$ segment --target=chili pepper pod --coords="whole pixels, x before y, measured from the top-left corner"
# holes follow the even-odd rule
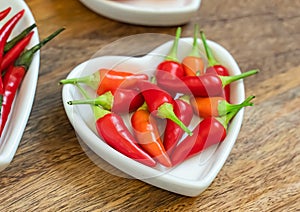
[[[15,26],[23,16],[25,11],[24,9],[20,11],[11,18],[1,27],[0,32],[0,64],[1,62],[3,57],[4,51],[5,46],[9,36],[10,36],[11,33]]]
[[[1,64],[0,62],[0,70],[2,71],[9,67],[9,65],[13,64],[15,60],[19,57],[29,43],[34,33],[34,31],[31,32],[16,44],[6,53],[4,54],[3,59]]]
[[[194,128],[192,136],[187,137],[179,143],[177,147],[174,150],[171,156],[171,160],[173,165],[177,165],[182,162],[192,157],[211,146],[217,144],[221,142],[226,138],[227,130],[229,123],[232,119],[237,113],[240,109],[232,111],[224,116],[220,117],[212,117],[212,116],[202,119],[198,125]],[[251,98],[249,98],[244,101],[251,101]],[[249,104],[250,107],[253,104]]]
[[[67,103],[71,105],[78,104],[90,104],[99,105],[103,107],[104,109],[109,110],[113,112],[121,114],[126,113],[130,113],[138,109],[139,107],[143,105],[144,101],[144,99],[141,93],[135,90],[129,89],[125,89],[119,88],[113,95],[111,91],[109,91],[93,99],[76,100],[70,101]]]
[[[99,69],[99,70],[91,75],[83,77],[78,78],[66,79],[60,80],[60,84],[68,84],[83,83],[87,85],[96,90],[98,95],[100,95],[108,91],[114,92],[121,87],[124,88],[130,88],[135,87],[135,84],[140,80],[148,80],[148,75],[144,74],[136,74],[128,72],[119,71],[108,69]]]
[[[61,28],[53,33],[51,35],[44,39],[39,43],[29,49],[24,51],[16,61],[14,64],[9,67],[3,79],[4,92],[0,106],[1,107],[0,130],[0,137],[2,133],[7,121],[7,119],[11,110],[12,104],[13,101],[16,95],[18,89],[32,61],[34,54],[40,49],[47,43],[55,37],[62,31],[65,29]]]
[[[139,162],[145,165],[152,167],[156,166],[156,161],[143,150],[138,144],[138,143],[134,137],[130,132],[124,122],[122,118],[118,114],[105,110],[100,107],[95,105],[91,105],[95,119],[96,129],[99,135],[107,144],[113,148],[126,156]],[[89,98],[86,92],[82,87],[75,83],[80,90],[83,95],[87,98]]]
[[[185,76],[195,76],[200,75],[204,73],[204,62],[201,54],[200,53],[200,52],[198,44],[198,34],[199,28],[197,24],[195,24],[194,28],[193,45],[192,50],[189,55],[183,58],[182,63],[183,68],[185,73]]]
[[[136,137],[138,142],[140,145],[148,154],[162,165],[166,167],[170,167],[172,166],[171,161],[165,149],[158,130],[156,121],[154,117],[149,112],[146,104],[143,104],[139,109],[135,111],[131,117],[131,123],[135,137]]]
[[[190,98],[190,102],[195,113],[199,115],[200,117],[204,118],[212,116],[217,117],[223,116],[231,112],[247,106],[251,106],[253,104],[249,101],[256,97],[254,96],[250,96],[245,100],[248,100],[238,104],[230,104],[225,98],[221,97],[192,97]]]
[[[181,29],[182,28],[178,27],[176,33],[175,40],[174,38],[173,44],[169,52],[165,58],[164,61],[159,64],[156,69],[156,74],[157,72],[158,74],[156,77],[162,76],[159,74],[161,72],[164,72],[169,74],[172,76],[180,78],[184,76],[184,70],[181,63],[179,61],[177,57],[177,55],[179,39],[181,35]]]
[[[220,76],[230,76],[228,69],[224,66],[219,63],[215,58],[210,48],[207,43],[206,37],[203,31],[201,31],[200,34],[201,34],[201,38],[203,43],[209,65],[206,70],[206,73],[214,73]],[[224,88],[224,94],[225,98],[229,103],[230,101],[230,85],[226,85]]]
[[[6,43],[4,49],[4,53],[8,52],[8,51],[26,36],[36,27],[36,24],[35,23],[31,25],[26,28],[20,33],[14,37]]]
[[[1,11],[0,12],[0,22],[2,20],[8,15],[12,8],[10,7],[9,7]]]
[[[223,96],[223,87],[233,82],[256,74],[260,70],[254,69],[256,70],[251,70],[238,75],[228,76],[219,76],[215,74],[210,73],[206,73],[200,76],[186,76],[179,79],[173,79],[169,78],[165,75],[162,81],[158,79],[157,80],[158,85],[163,89],[169,92],[173,92],[175,91],[179,93],[187,94],[191,94],[191,93],[195,96],[207,97],[218,96]]]
[[[185,124],[175,115],[174,110],[174,100],[170,94],[155,84],[152,83],[148,81],[140,81],[137,85],[143,96],[148,106],[149,112],[160,118],[165,118],[170,120],[174,122],[181,127],[184,131],[190,135],[191,135],[191,132]]]
[[[184,132],[181,127],[180,128],[177,124],[170,120],[167,120],[163,141],[164,146],[169,155],[172,153],[175,147],[184,134]],[[191,106],[186,98],[182,97],[179,98],[175,100],[174,108],[174,112],[177,117],[187,126],[189,125],[193,117],[193,110]]]

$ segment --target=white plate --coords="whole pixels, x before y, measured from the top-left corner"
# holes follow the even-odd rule
[[[142,25],[155,26],[166,26],[179,25],[187,23],[200,7],[201,0],[136,0],[80,0],[83,4],[93,11],[97,13],[118,21],[134,24]]]
[[[204,151],[200,154],[171,169],[166,169],[158,165],[157,167],[151,168],[133,160],[123,155],[109,146],[99,138],[95,129],[94,120],[90,105],[77,105],[71,106],[67,104],[67,101],[84,98],[80,94],[77,88],[73,85],[64,85],[62,95],[64,106],[68,117],[79,137],[79,141],[83,141],[86,145],[100,157],[118,169],[133,177],[163,189],[187,196],[197,196],[210,185],[222,167],[226,160],[237,138],[242,122],[244,110],[243,109],[235,116],[230,125],[226,139],[220,145],[216,145]],[[163,56],[167,53],[170,48],[172,41],[163,44],[145,56],[141,57],[107,56],[96,57],[85,62],[74,68],[69,74],[67,78],[71,78],[89,75],[100,68],[115,68],[116,70],[137,72],[140,70],[147,70],[147,74],[152,74],[157,64],[163,60]],[[229,68],[231,75],[237,74],[241,73],[237,64],[229,52],[215,42],[207,41],[212,49],[217,59],[223,64]],[[244,86],[243,81],[241,80],[231,84],[231,89],[232,93],[231,100],[232,103],[239,103],[243,101],[245,97]],[[190,51],[192,38],[181,38],[179,44],[180,54],[179,52],[179,60]],[[94,91],[89,90],[90,94],[96,95]]]
[[[19,143],[21,139],[31,111],[35,93],[38,76],[40,57],[39,51],[37,52],[34,57],[30,67],[27,72],[14,102],[14,104],[0,140],[0,171],[4,169],[9,165],[13,158],[18,147]],[[9,14],[5,19],[0,22],[0,27],[11,17],[15,14],[22,9],[26,9],[24,15],[20,21],[16,26],[13,31],[11,37],[12,37],[20,33],[21,31],[35,22],[34,18],[30,10],[26,4],[23,0],[13,0],[15,1],[0,0],[0,11],[10,6],[13,7]],[[35,32],[30,43],[27,47],[30,47],[39,42],[39,38],[37,28],[34,29]]]

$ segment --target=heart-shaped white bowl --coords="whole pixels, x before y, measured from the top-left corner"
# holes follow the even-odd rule
[[[144,1],[136,0],[119,0],[115,1],[111,0],[80,0],[84,5],[93,11],[97,13],[118,21],[134,24],[156,26],[165,26],[178,25],[187,23],[200,7],[201,0],[142,0]]]
[[[38,51],[34,56],[33,60],[30,67],[27,72],[25,77],[15,99],[13,107],[1,137],[0,140],[0,171],[4,169],[9,165],[13,158],[23,134],[26,125],[31,111],[37,84],[39,67],[40,61],[40,55]],[[23,0],[8,1],[4,0],[0,0],[0,10],[5,9],[11,5],[12,9],[9,14],[5,19],[0,22],[0,27],[4,23],[11,17],[15,14],[22,9],[26,9],[24,15],[20,21],[16,26],[13,31],[11,37],[18,35],[21,31],[35,22],[34,18],[29,8]],[[28,46],[29,47],[33,46],[39,42],[39,37],[38,32],[36,27],[34,30],[35,32]]]
[[[67,104],[67,101],[84,98],[80,94],[77,88],[73,85],[64,85],[62,95],[64,106],[68,117],[80,139],[94,152],[100,157],[118,169],[135,178],[169,191],[188,196],[197,196],[210,185],[224,164],[237,138],[242,122],[244,110],[240,110],[231,122],[226,138],[221,144],[211,147],[194,157],[173,168],[167,169],[158,165],[157,167],[153,168],[146,166],[123,155],[109,146],[99,138],[95,129],[95,122],[90,105],[77,105],[71,106]],[[142,57],[104,56],[93,58],[79,65],[72,70],[67,78],[71,78],[85,76],[91,74],[100,68],[113,68],[117,70],[124,71],[139,72],[144,69],[150,76],[155,71],[155,67],[162,61],[173,43],[169,41],[156,48],[148,54]],[[218,44],[209,40],[208,43],[215,55],[217,59],[229,69],[231,75],[235,75],[241,73],[237,64],[228,51]],[[232,93],[231,98],[231,103],[239,103],[243,101],[245,97],[243,80],[239,80],[231,84],[231,89]],[[191,38],[181,38],[179,42],[179,60],[189,53],[193,39]],[[190,127],[192,130],[196,123],[192,123]],[[94,91],[89,90],[91,94],[95,95]],[[203,51],[202,43],[199,43]]]

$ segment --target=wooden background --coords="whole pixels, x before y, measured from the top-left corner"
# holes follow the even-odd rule
[[[300,64],[299,60],[300,52],[300,0],[243,1],[229,0],[203,0],[200,9],[188,24],[182,26],[184,36],[192,36],[194,22],[198,23],[205,32],[209,39],[216,41],[228,49],[238,62],[242,71],[255,68],[262,70],[255,78],[245,79],[246,95],[256,95],[255,107],[245,109],[245,118],[237,141],[223,168],[209,188],[199,196],[193,198],[181,196],[149,185],[140,181],[112,175],[101,169],[85,154],[63,109],[61,94],[62,87],[58,85],[58,81],[63,78],[78,64],[88,59],[102,47],[122,37],[143,33],[158,33],[174,35],[176,27],[149,27],[130,25],[114,21],[93,13],[76,0],[26,0],[35,15],[41,39],[61,26],[65,26],[67,30],[41,50],[41,66],[36,96],[31,115],[16,155],[10,166],[0,173],[0,211],[175,211],[300,211],[300,129]]]

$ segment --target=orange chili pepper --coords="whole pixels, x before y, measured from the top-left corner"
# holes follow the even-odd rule
[[[202,75],[204,72],[204,63],[203,59],[200,54],[198,43],[198,25],[195,25],[194,30],[194,34],[193,45],[191,53],[182,60],[182,65],[186,76],[193,76]]]
[[[134,133],[140,145],[150,156],[156,160],[161,164],[167,167],[171,167],[172,165],[169,157],[164,147],[161,139],[159,133],[155,119],[151,115],[148,110],[146,104],[142,105],[137,111],[134,112],[131,118],[131,123],[134,130]]]

